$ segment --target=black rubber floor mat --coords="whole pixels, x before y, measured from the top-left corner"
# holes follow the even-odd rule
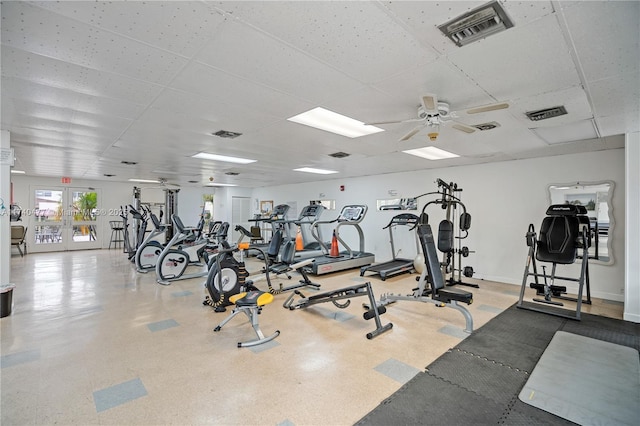
[[[518,394],[527,381],[529,376],[527,372],[478,356],[456,349],[454,349],[441,356],[428,367],[427,373],[457,385],[465,389],[483,396],[502,406],[507,406],[514,394]]]
[[[459,425],[499,424],[524,425],[541,424],[566,425],[574,423],[518,401],[518,396],[527,379],[526,373],[531,373],[556,331],[561,330],[636,348],[640,345],[640,325],[583,313],[581,322],[542,313],[518,309],[513,305],[483,326],[427,367],[428,373],[420,373],[358,422],[359,425]]]
[[[356,423],[356,425],[472,425],[496,425],[504,408],[485,397],[425,373],[416,376],[401,389]]]
[[[539,425],[575,425],[575,423],[538,409],[522,402],[516,397],[509,406],[497,424],[512,425],[520,425],[524,426]]]

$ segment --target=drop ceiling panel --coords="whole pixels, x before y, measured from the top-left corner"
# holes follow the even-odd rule
[[[307,110],[315,106],[309,103],[259,84],[236,77],[199,63],[190,63],[176,79],[172,86],[177,89],[219,100],[224,103],[233,103],[239,105],[250,105],[276,117],[286,118]]]
[[[524,125],[530,128],[553,126],[566,123],[588,119],[593,117],[593,113],[586,94],[584,90],[580,85],[562,90],[540,94],[517,100],[510,105],[509,112]],[[557,106],[564,106],[567,111],[567,115],[560,116],[548,119],[537,121],[532,121],[526,116],[526,112],[532,111],[536,111]]]
[[[269,2],[231,2],[225,4],[225,9],[230,10],[238,18],[296,47],[363,82],[370,83],[389,77],[405,69],[435,58],[434,52],[430,49],[422,47],[402,26],[398,26],[395,21],[373,2],[277,2],[277,8]]]
[[[589,87],[591,91],[592,99],[596,106],[595,110],[596,118],[606,120],[611,117],[621,114],[632,113],[637,114],[635,119],[636,125],[635,130],[625,127],[625,131],[637,131],[638,127],[638,117],[640,117],[640,72],[633,74],[626,74],[590,83]],[[611,134],[601,135],[602,136],[608,136]]]
[[[146,104],[161,91],[161,86],[123,76],[90,69],[70,63],[11,48],[2,48],[2,75],[30,81],[42,85],[46,85],[94,96],[100,96],[128,100],[132,102]]]
[[[281,119],[271,116],[269,110],[259,109],[260,105],[244,105],[234,101],[226,102],[217,96],[200,96],[177,90],[164,90],[153,104],[153,109],[171,113],[180,114],[205,121],[210,123],[209,133],[224,129],[225,130],[240,132],[245,134],[265,127]]]
[[[636,59],[640,48],[640,2],[635,1],[605,2],[588,1],[590,2],[578,2],[562,10],[568,27],[587,81],[592,81],[610,77],[615,75],[640,72],[640,62]],[[607,31],[597,31],[590,25],[584,25],[594,16],[598,16],[598,25]]]
[[[111,72],[158,83],[167,83],[186,62],[186,59],[138,42],[50,12],[36,7],[15,7],[9,1],[2,29],[2,38],[5,45],[96,70]]]
[[[225,18],[220,12],[202,2],[168,1],[125,2],[118,1],[106,2],[74,2],[70,4],[46,1],[35,3],[39,7],[45,8],[73,19],[105,29],[184,56],[192,56],[199,50],[207,39],[215,34],[216,29]]]
[[[221,28],[220,36],[211,41],[197,58],[201,62],[248,80],[254,80],[261,84],[306,100],[319,104],[326,100],[362,86],[358,81],[331,67],[275,39],[244,24],[230,21]],[[314,84],[310,84],[306,76],[314,76]],[[228,44],[229,38],[236,41]]]
[[[580,81],[572,59],[567,53],[570,49],[566,44],[555,16],[548,16],[522,27],[515,27],[487,38],[481,42],[473,43],[449,54],[449,58],[454,65],[465,71],[468,77],[499,100],[521,98],[537,94],[579,85]]]

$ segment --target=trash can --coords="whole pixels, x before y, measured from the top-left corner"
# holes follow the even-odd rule
[[[13,289],[15,288],[15,284],[9,283],[11,284],[0,285],[0,318],[3,318],[11,314],[12,308],[12,297]]]

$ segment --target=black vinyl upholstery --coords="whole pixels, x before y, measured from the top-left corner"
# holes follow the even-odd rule
[[[540,261],[561,264],[571,264],[575,262],[577,256],[578,242],[580,234],[580,222],[577,216],[562,215],[560,216],[547,216],[543,220],[537,245],[536,259]]]

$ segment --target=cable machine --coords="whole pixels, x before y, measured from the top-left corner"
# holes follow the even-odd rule
[[[420,223],[426,224],[430,221],[426,210],[429,205],[440,205],[445,212],[445,218],[438,225],[437,249],[443,253],[441,265],[443,276],[450,275],[446,280],[446,285],[450,286],[459,284],[471,287],[478,288],[478,284],[467,283],[462,280],[462,275],[469,278],[473,276],[474,272],[471,266],[462,267],[462,258],[472,253],[466,246],[462,246],[462,240],[468,237],[468,231],[471,225],[471,216],[457,194],[463,191],[456,183],[447,183],[441,179],[437,179],[438,191],[426,193],[414,198],[419,198],[431,195],[436,195],[440,197],[425,204],[420,215]]]

